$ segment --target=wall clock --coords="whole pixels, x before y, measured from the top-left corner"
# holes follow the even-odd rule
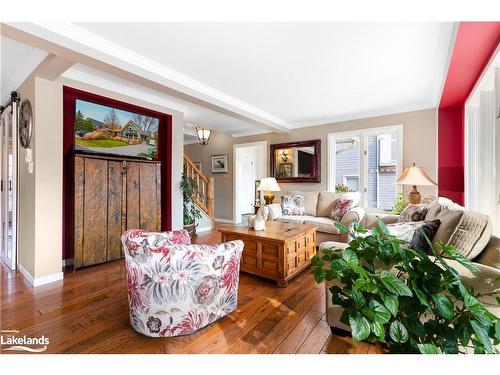
[[[25,148],[29,148],[32,136],[33,128],[33,114],[31,105],[29,100],[25,99],[22,103],[20,107],[19,116],[19,137],[21,146]]]

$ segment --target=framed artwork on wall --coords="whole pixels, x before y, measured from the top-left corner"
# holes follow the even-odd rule
[[[224,154],[222,155],[213,155],[211,158],[211,164],[212,164],[211,168],[211,172],[214,173],[227,173],[228,171],[228,154]]]

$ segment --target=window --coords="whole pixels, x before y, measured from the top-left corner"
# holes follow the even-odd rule
[[[349,189],[349,191],[353,191],[358,192],[359,190],[359,176],[344,176],[344,185],[346,185]]]
[[[343,184],[351,191],[356,191],[361,193],[365,209],[376,211],[387,211],[393,208],[398,189],[395,183],[402,170],[402,125],[385,128],[375,128],[350,132],[334,133],[329,134],[328,151],[328,167],[329,173],[328,190],[335,191],[336,184]]]

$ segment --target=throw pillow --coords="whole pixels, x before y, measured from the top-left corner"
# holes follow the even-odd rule
[[[341,221],[343,216],[348,212],[351,207],[353,203],[353,199],[339,198],[334,201],[330,215],[330,218],[337,221]]]
[[[281,200],[282,212],[284,216],[294,215],[301,216],[305,215],[304,196],[300,194],[296,194],[294,195],[285,195],[281,196]]]
[[[425,251],[429,251],[430,247],[428,242],[426,238],[427,237],[431,243],[441,223],[440,220],[435,220],[431,221],[423,221],[421,226],[416,229],[412,239],[410,243],[410,247],[414,249],[419,249]]]
[[[405,207],[401,213],[398,220],[399,223],[416,221],[420,221],[424,219],[425,217],[425,212],[422,216],[423,211],[427,209],[427,205],[425,204],[409,204],[409,205]],[[420,220],[413,220],[412,217],[415,213],[419,214],[414,216]]]

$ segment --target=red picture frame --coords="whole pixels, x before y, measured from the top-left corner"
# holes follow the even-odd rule
[[[73,258],[74,252],[74,140],[74,125],[76,101],[78,99],[123,110],[141,114],[159,119],[158,136],[158,159],[161,163],[161,231],[171,231],[172,223],[171,213],[172,179],[172,116],[167,114],[91,93],[66,86],[63,86],[63,229],[63,250],[62,259],[68,259]]]

